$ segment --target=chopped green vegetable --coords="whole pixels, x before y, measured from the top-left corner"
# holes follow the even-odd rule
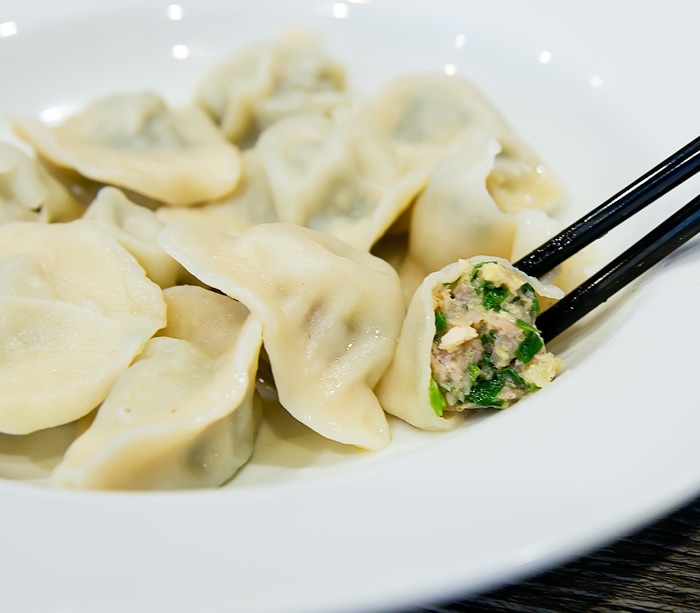
[[[536,316],[540,311],[540,307],[539,302],[534,289],[529,283],[525,283],[520,287],[519,291],[525,296],[532,300],[531,309],[531,314]]]
[[[520,319],[516,319],[516,324],[521,328],[528,332],[530,332],[539,334],[539,331],[535,327]]]
[[[525,338],[514,352],[515,357],[523,363],[529,363],[538,352],[544,345],[544,343],[538,332],[533,329],[535,331],[528,331]]]
[[[447,405],[447,403],[443,392],[434,378],[431,377],[429,387],[429,391],[430,403],[437,416],[442,416]]]
[[[501,372],[515,384],[518,385],[523,385],[526,383],[521,376],[513,369],[509,367],[505,367],[507,368],[503,368]]]
[[[490,283],[485,283],[482,290],[483,292],[482,305],[488,310],[500,311],[503,302],[509,297],[510,293],[506,286],[495,286]]]
[[[497,399],[498,395],[504,387],[505,383],[503,375],[497,370],[492,379],[488,380],[483,379],[479,379],[475,382],[464,401],[484,407],[502,407],[503,401]]]
[[[467,370],[467,374],[470,381],[473,384],[482,372],[482,370],[477,363],[473,363],[469,365]]]
[[[436,334],[440,334],[445,330],[447,326],[447,322],[445,314],[441,311],[435,311],[435,324]]]
[[[489,344],[493,344],[495,341],[495,335],[494,331],[490,331],[487,333],[481,333],[480,335],[480,339],[483,345],[485,346]]]

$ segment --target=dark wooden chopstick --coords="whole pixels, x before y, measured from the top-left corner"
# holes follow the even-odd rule
[[[538,248],[515,263],[514,266],[528,275],[539,277],[548,272],[585,247],[604,235],[610,230],[692,176],[700,170],[700,136],[635,181]]]
[[[548,342],[612,296],[618,291],[694,236],[700,231],[700,196],[696,196],[693,200],[640,240],[622,254],[543,313],[536,321],[544,341]]]

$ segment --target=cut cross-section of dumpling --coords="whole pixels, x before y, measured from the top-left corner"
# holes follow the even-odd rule
[[[104,399],[116,378],[142,349],[149,338],[165,324],[165,307],[160,288],[147,278],[143,269],[126,250],[108,234],[88,222],[80,220],[64,224],[44,224],[37,222],[16,222],[0,225],[0,433],[24,434],[70,422],[88,413]]]
[[[83,208],[78,203],[60,183],[56,180],[37,162],[23,153],[19,148],[7,143],[0,143],[0,223],[11,221],[35,221],[57,222],[68,221],[79,218],[83,212]]]
[[[234,189],[240,177],[239,151],[228,142],[204,112],[197,108],[170,109],[156,93],[148,92],[110,96],[92,103],[82,112],[67,119],[61,125],[50,127],[31,117],[16,117],[11,122],[16,132],[33,146],[39,154],[58,167],[72,169],[92,180],[121,187],[170,205],[186,206],[222,197]]]
[[[89,428],[71,446],[53,473],[53,484],[65,487],[105,489],[174,489],[215,487],[230,479],[251,456],[260,416],[260,407],[255,398],[255,378],[261,341],[261,324],[244,306],[228,297],[193,285],[168,288],[163,294],[168,308],[168,325],[149,341],[144,351],[117,380]]]
[[[453,263],[427,276],[414,295],[404,322],[394,359],[377,387],[377,393],[386,411],[422,429],[445,430],[458,423],[457,416],[469,409],[489,407],[502,408],[512,404],[527,394],[548,384],[561,366],[561,361],[546,350],[534,322],[539,310],[538,295],[557,299],[564,294],[558,287],[543,284],[517,270],[505,260],[491,257],[476,257]]]
[[[102,188],[96,198],[85,211],[83,218],[97,223],[103,229],[111,234],[132,254],[145,270],[149,278],[163,288],[172,286],[186,277],[186,272],[177,262],[158,245],[157,236],[164,223],[149,209],[131,202],[120,190],[110,187]]]
[[[302,227],[279,223],[258,225],[240,236],[211,224],[172,223],[166,226],[159,237],[162,246],[200,280],[241,301],[263,322],[263,342],[270,362],[281,404],[298,420],[329,439],[374,450],[384,447],[390,439],[386,418],[372,390],[391,359],[403,316],[402,299],[397,275],[390,265],[369,254],[353,248],[339,240]]]
[[[345,76],[342,66],[326,57],[319,49],[317,42],[313,37],[301,31],[290,31],[275,42],[258,44],[245,49],[218,67],[203,80],[197,95],[198,102],[212,117],[231,141],[241,144],[252,142],[260,131],[283,118],[302,112],[327,112],[348,101],[345,94]]]

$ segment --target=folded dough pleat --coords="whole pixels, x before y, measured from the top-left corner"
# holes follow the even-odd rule
[[[230,478],[251,456],[261,412],[255,398],[255,377],[261,340],[261,324],[244,306],[227,297],[199,287],[179,286],[165,290],[164,295],[168,309],[168,326],[146,344],[145,350],[119,378],[98,411],[93,423],[71,446],[53,473],[53,483],[64,487],[110,489],[174,489],[216,487]]]
[[[241,301],[263,322],[263,341],[272,369],[281,404],[297,419],[327,438],[373,450],[383,448],[389,442],[389,431],[384,413],[372,390],[391,359],[403,316],[402,298],[397,274],[387,263],[340,241],[305,228],[281,223],[259,225],[240,235],[210,224],[171,223],[159,234],[162,247],[200,280]]]

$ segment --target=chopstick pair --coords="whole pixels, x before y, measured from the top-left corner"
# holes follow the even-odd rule
[[[538,277],[548,272],[619,224],[685,181],[700,170],[700,136],[609,199],[526,256],[514,263],[515,267],[529,275]],[[699,195],[550,308],[538,318],[537,325],[546,343],[554,338],[698,233],[700,229],[700,199]]]

